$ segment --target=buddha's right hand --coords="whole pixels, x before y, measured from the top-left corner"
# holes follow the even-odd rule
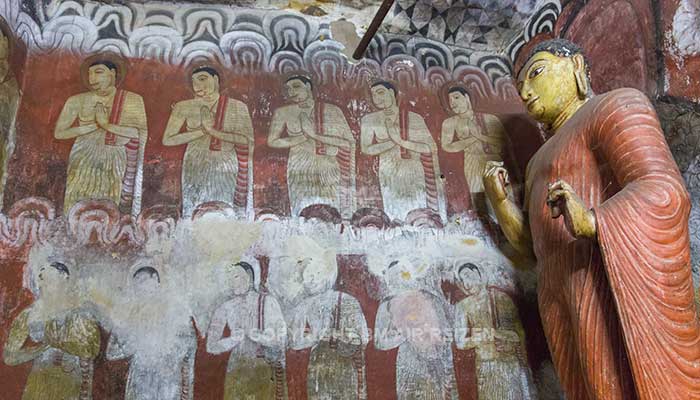
[[[492,204],[497,204],[503,201],[507,198],[507,187],[509,184],[509,178],[507,170],[503,166],[503,162],[499,161],[487,161],[486,165],[484,169],[483,178],[484,188],[487,195]]]

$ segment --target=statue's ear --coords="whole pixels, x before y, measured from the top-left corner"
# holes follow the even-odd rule
[[[581,99],[588,97],[590,92],[589,82],[586,70],[586,64],[583,55],[579,54],[575,54],[572,58],[574,66],[574,73],[578,90],[578,94]]]

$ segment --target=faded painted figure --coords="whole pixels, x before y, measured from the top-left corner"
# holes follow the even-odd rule
[[[243,216],[252,202],[252,166],[254,142],[252,122],[248,108],[243,102],[220,94],[221,78],[219,72],[211,66],[201,66],[194,69],[191,76],[193,99],[181,101],[174,105],[164,133],[163,144],[169,146],[187,145],[182,165],[181,185],[182,193],[182,212],[184,217],[191,217],[194,210],[199,204],[212,201],[220,201],[235,206]]]
[[[225,382],[224,400],[287,399],[287,393],[285,367],[285,358],[287,327],[279,304],[275,298],[255,288],[255,278],[256,272],[250,264],[244,262],[226,267],[227,286],[231,289],[232,298],[216,309],[207,332],[207,352],[214,354],[230,352]],[[229,330],[229,336],[224,336],[226,326]]]
[[[355,208],[355,140],[344,115],[340,108],[315,98],[312,89],[312,81],[306,76],[296,75],[287,79],[285,86],[286,95],[292,104],[278,108],[274,113],[268,138],[268,145],[273,148],[289,149],[287,168],[287,182],[292,216],[298,216],[303,209],[314,204],[325,204],[335,207],[344,219],[349,219]]]
[[[18,365],[32,361],[32,367],[21,400],[83,400],[92,398],[93,362],[100,350],[100,331],[95,321],[76,310],[63,315],[50,315],[44,308],[52,305],[43,303],[47,296],[52,301],[63,299],[72,287],[70,272],[66,265],[57,261],[40,267],[37,274],[31,278],[33,282],[31,288],[37,298],[34,304],[20,313],[13,321],[3,354],[5,364],[10,365]]]
[[[72,206],[82,199],[97,199],[110,200],[119,205],[121,212],[134,215],[140,213],[144,151],[148,133],[146,114],[142,97],[119,87],[126,74],[126,65],[121,58],[108,54],[99,54],[86,59],[81,69],[82,82],[91,90],[70,97],[66,102],[57,121],[54,133],[55,139],[74,140],[68,163],[67,178],[64,202],[64,214],[68,214]]]
[[[407,257],[402,257],[392,261],[384,273],[387,284],[392,290],[392,294],[382,300],[376,315],[375,332],[375,347],[380,350],[398,349],[396,365],[397,398],[401,400],[428,399],[432,400],[457,399],[457,393],[451,346],[451,337],[452,325],[443,300],[435,295],[417,287],[414,280],[415,264]]]
[[[499,119],[493,115],[474,112],[469,95],[462,86],[454,86],[448,89],[448,99],[450,108],[454,115],[445,120],[442,125],[441,146],[447,152],[464,152],[464,172],[471,196],[472,206],[481,215],[494,214],[485,196],[482,175],[488,161],[502,161],[502,154],[505,143],[505,130]]]
[[[12,37],[10,28],[4,20],[0,19],[0,211],[3,207],[4,191],[6,185],[9,161],[15,149],[16,133],[15,124],[20,95],[19,88],[17,81],[10,69],[12,42]]]
[[[673,400],[700,399],[700,323],[696,313],[689,256],[688,217],[691,204],[681,176],[666,142],[653,106],[644,94],[635,89],[620,89],[596,96],[590,89],[588,67],[580,47],[558,38],[536,45],[518,76],[518,89],[530,115],[547,126],[551,136],[529,162],[526,176],[525,213],[507,197],[503,179],[508,174],[500,163],[492,163],[485,173],[484,184],[505,235],[511,244],[524,255],[536,256],[538,270],[538,301],[544,329],[557,372],[568,399],[658,399]]]
[[[132,322],[124,326],[118,332],[112,331],[106,351],[106,359],[111,360],[129,359],[129,369],[126,386],[125,400],[193,400],[194,364],[196,345],[196,335],[187,310],[174,307],[167,308],[172,304],[163,304],[168,297],[161,291],[160,276],[157,270],[152,267],[146,266],[137,269],[132,278],[131,285],[132,293],[129,316]]]
[[[482,278],[480,269],[472,263],[464,263],[458,267],[457,273],[461,290],[468,296],[455,305],[455,346],[460,349],[476,349],[476,371],[478,387],[478,399],[483,400],[528,400],[536,398],[531,391],[534,386],[526,359],[524,344],[524,332],[517,313],[517,308],[508,294],[497,288],[487,287]]]
[[[437,154],[437,146],[426,125],[423,117],[398,104],[398,93],[394,85],[388,82],[378,81],[371,86],[372,103],[380,110],[362,117],[361,126],[361,148],[363,153],[379,157],[379,168],[378,173],[384,211],[391,219],[405,221],[408,213],[414,210],[427,208],[439,214],[444,223],[446,219],[446,209],[443,184],[440,178],[440,170]]]
[[[366,399],[365,349],[369,339],[369,333],[360,304],[354,296],[332,289],[337,277],[337,266],[334,252],[330,252],[320,248],[313,254],[296,262],[302,268],[303,292],[304,298],[296,307],[291,325],[291,348],[296,350],[311,348],[307,377],[307,391],[309,399]]]

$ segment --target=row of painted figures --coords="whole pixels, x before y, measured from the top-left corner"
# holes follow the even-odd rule
[[[206,334],[206,351],[213,354],[230,353],[224,387],[224,399],[283,399],[288,398],[285,355],[287,350],[310,349],[306,382],[308,399],[367,399],[368,368],[386,368],[364,364],[370,341],[377,352],[398,349],[396,364],[396,394],[399,399],[457,399],[457,389],[452,352],[453,341],[457,349],[475,349],[478,398],[482,400],[535,399],[531,374],[526,362],[522,329],[514,302],[503,290],[488,285],[480,267],[470,262],[457,263],[454,268],[457,282],[466,297],[452,307],[445,299],[427,291],[407,287],[382,299],[376,315],[374,335],[370,333],[360,303],[350,294],[336,290],[337,264],[329,274],[329,266],[318,258],[309,257],[301,261],[302,298],[290,306],[255,283],[259,270],[249,263],[240,262],[224,267],[224,280],[229,292],[224,302],[215,308],[205,330],[186,310],[169,302],[173,315],[162,315],[152,306],[165,296],[161,273],[152,266],[140,266],[127,280],[134,297],[130,301],[138,306],[131,318],[141,318],[139,323],[130,323],[125,330],[112,325],[106,352],[107,360],[129,359],[129,369],[125,392],[125,399],[162,400],[193,399],[197,339],[195,327]],[[87,305],[72,309],[64,316],[41,317],[42,293],[66,290],[73,276],[65,264],[55,261],[40,268],[36,281],[36,301],[16,317],[4,349],[4,362],[12,366],[33,362],[22,400],[92,399],[93,360],[99,355],[101,338],[98,320]],[[384,278],[398,287],[404,286],[411,267],[404,260],[390,263]]]
[[[72,96],[66,101],[55,127],[55,139],[74,140],[68,163],[64,208],[65,214],[81,199],[106,199],[114,201],[126,213],[136,214],[140,211],[144,153],[148,136],[146,111],[141,96],[119,88],[126,72],[124,62],[114,55],[98,54],[85,60],[82,70],[83,80],[89,91]],[[254,148],[253,125],[247,104],[221,94],[220,72],[207,64],[192,69],[191,76],[193,98],[175,103],[162,139],[165,146],[187,146],[181,167],[182,214],[188,218],[199,204],[215,201],[225,202],[244,212],[252,201],[253,153]],[[317,100],[312,81],[300,73],[287,78],[284,89],[290,104],[278,108],[272,117],[267,142],[268,147],[288,150],[287,183],[292,216],[299,216],[303,209],[316,203],[334,207],[344,219],[349,219],[356,210],[356,141],[342,110],[338,106]],[[378,176],[384,212],[392,220],[405,221],[409,211],[427,208],[446,221],[445,190],[438,160],[436,143],[421,115],[408,111],[399,101],[396,87],[388,81],[376,81],[371,86],[371,101],[378,111],[366,115],[361,121],[360,146],[361,153],[379,158]],[[464,152],[464,172],[472,197],[479,209],[486,209],[481,175],[487,160],[500,160],[504,137],[503,126],[496,116],[474,113],[467,91],[458,85],[448,89],[449,104],[454,115],[444,122],[441,137],[442,148],[448,152]]]

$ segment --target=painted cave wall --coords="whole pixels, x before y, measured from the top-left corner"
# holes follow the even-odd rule
[[[417,7],[399,1],[389,25],[372,43],[363,62],[350,62],[332,32],[329,17],[302,15],[298,10],[160,3],[124,6],[82,2],[6,2],[0,4],[10,40],[10,73],[0,87],[4,129],[13,132],[11,155],[6,165],[0,229],[0,343],[4,344],[0,373],[7,398],[18,399],[29,391],[49,398],[65,390],[99,399],[119,399],[151,390],[170,390],[173,398],[219,399],[242,385],[255,386],[249,366],[263,368],[271,398],[408,398],[419,393],[461,399],[502,398],[505,391],[541,399],[560,398],[536,312],[533,274],[514,256],[469,183],[474,176],[473,160],[485,155],[505,161],[517,199],[526,163],[543,141],[536,125],[525,115],[510,75],[522,65],[532,46],[544,39],[564,36],[586,49],[595,92],[635,86],[654,100],[671,147],[695,201],[700,198],[698,174],[698,49],[693,47],[693,23],[684,24],[682,16],[698,16],[692,1],[595,0],[541,2],[514,39],[497,48],[462,48],[440,17],[450,19],[440,4]],[[144,123],[139,143],[101,133],[90,155],[94,165],[108,161],[114,147],[125,146],[119,188],[112,201],[75,194],[73,207],[64,207],[76,139],[56,139],[55,128],[70,98],[91,91],[85,81],[93,60],[114,60],[120,73],[117,88],[141,97],[125,97],[127,117]],[[204,66],[217,70],[221,98],[229,98],[225,111],[210,107],[211,129],[248,136],[247,146],[209,139],[186,163],[186,145],[164,145],[168,121],[178,112],[201,119],[201,113],[193,105],[192,73]],[[261,313],[290,330],[263,350],[248,343],[216,353],[211,336],[232,337],[234,321],[259,327]],[[281,126],[286,140],[302,127],[342,139],[342,146],[312,144],[302,158],[269,144],[272,126]],[[364,150],[387,141],[385,119],[389,118],[401,140],[416,139],[422,151],[397,151],[389,162]],[[251,272],[251,303],[239,304],[224,324],[221,311],[230,300],[236,271]],[[456,116],[448,96],[467,93],[473,109],[450,137],[445,121]],[[350,332],[344,340],[297,341],[291,334],[337,325]],[[307,111],[299,125],[293,90],[303,90],[309,80],[314,104],[325,104],[322,117]],[[379,80],[394,86],[400,113],[391,116],[372,98]],[[443,338],[405,337],[395,343],[377,334],[388,327],[414,330],[435,327]],[[485,135],[503,144],[494,147],[484,138],[477,150],[449,152],[446,139],[457,140]],[[501,387],[486,387],[484,360],[500,361]],[[43,372],[63,365],[63,383],[45,387],[33,383]],[[50,349],[25,362],[17,353],[49,341]],[[167,372],[180,365],[179,374],[139,379],[139,368]],[[235,162],[212,164],[222,151],[235,155]],[[335,380],[323,374],[324,368],[344,372]],[[334,186],[337,199],[320,196]],[[72,339],[81,350],[65,350]],[[440,384],[420,384],[430,377]],[[81,125],[74,119],[65,129]]]
[[[275,398],[409,398],[419,395],[467,399],[556,392],[532,296],[532,273],[517,271],[487,209],[476,205],[484,194],[469,188],[486,158],[504,161],[510,170],[514,197],[518,197],[525,164],[541,142],[541,134],[524,113],[510,76],[511,66],[506,57],[449,46],[431,39],[383,33],[374,40],[364,61],[349,63],[326,21],[292,11],[197,5],[188,8],[169,4],[110,6],[87,2],[64,2],[41,8],[8,0],[1,10],[9,28],[11,76],[19,87],[4,90],[6,98],[18,99],[11,154],[6,165],[0,236],[3,362],[0,366],[6,398],[66,396],[101,399],[139,398],[218,399],[255,387]],[[165,131],[176,114],[201,122],[175,124],[172,135],[205,128],[239,136],[235,139],[205,138],[196,143],[169,146]],[[220,98],[204,112],[194,103],[193,76],[218,80]],[[310,130],[337,141],[308,140],[302,152],[269,145],[276,126],[284,141]],[[90,74],[115,73],[116,89],[98,112]],[[268,326],[285,327],[284,334],[268,341],[247,335],[238,345],[227,345],[238,331]],[[389,128],[397,141],[413,141],[417,150],[394,148],[386,159],[367,153],[364,148],[389,142]],[[489,389],[479,375],[489,359],[500,362],[499,379],[511,384]],[[457,124],[445,124],[454,114],[449,94],[470,98],[471,108]],[[250,286],[244,297],[231,296],[239,271],[250,274]],[[99,113],[117,134],[104,129],[65,138],[97,121]],[[447,151],[447,142],[479,137],[474,148]],[[313,109],[295,103],[295,91],[310,90]],[[398,114],[387,114],[375,96],[397,100]],[[41,380],[58,367],[56,381]],[[312,336],[335,329],[339,336]],[[387,330],[404,332],[402,337],[387,336]],[[188,145],[199,151],[187,159]]]

